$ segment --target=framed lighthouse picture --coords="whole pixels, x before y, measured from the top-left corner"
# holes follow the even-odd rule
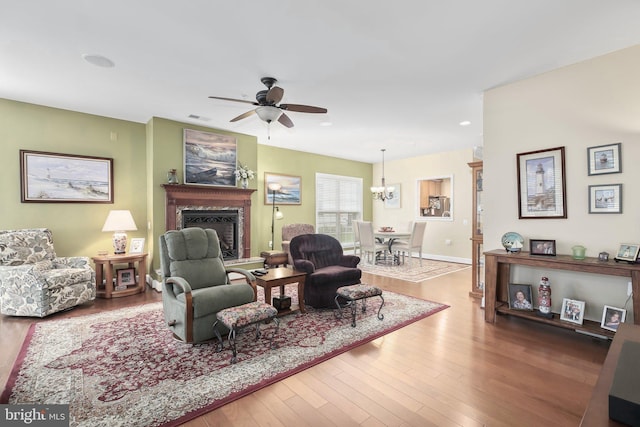
[[[564,156],[565,146],[549,149],[517,154],[518,202],[519,206],[519,219],[567,218],[566,199],[565,164]]]

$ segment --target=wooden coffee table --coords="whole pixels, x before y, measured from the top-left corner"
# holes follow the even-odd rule
[[[256,284],[264,288],[265,302],[271,305],[271,289],[275,287],[280,287],[280,295],[284,295],[284,286],[290,284],[298,283],[298,299],[299,303],[297,307],[293,306],[289,309],[278,311],[278,317],[298,311],[302,313],[306,312],[304,304],[304,286],[306,277],[306,273],[283,267],[268,269],[268,273],[262,276],[256,276]]]

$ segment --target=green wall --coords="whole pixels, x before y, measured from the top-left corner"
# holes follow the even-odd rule
[[[271,238],[271,205],[264,205],[264,172],[302,176],[302,204],[281,206],[285,218],[276,222],[275,247],[280,248],[282,224],[291,223],[315,223],[315,172],[362,177],[365,194],[372,183],[372,165],[368,164],[258,144],[256,137],[153,117],[145,124],[131,122],[8,100],[0,98],[0,165],[4,178],[0,183],[0,229],[46,227],[52,230],[58,255],[63,256],[83,255],[92,256],[101,250],[112,251],[111,233],[102,233],[101,229],[108,212],[113,209],[130,209],[139,229],[128,233],[130,237],[146,237],[146,250],[152,254],[151,272],[159,267],[158,258],[155,254],[155,243],[159,235],[164,232],[164,211],[165,195],[162,186],[165,182],[168,169],[176,168],[181,182],[183,174],[183,129],[187,128],[231,135],[238,139],[238,160],[257,172],[257,178],[249,182],[249,187],[258,190],[252,195],[251,256],[258,256],[261,251],[268,249],[268,242]],[[114,204],[70,203],[20,203],[19,149],[114,158]],[[365,196],[364,219],[371,220],[372,205]]]
[[[145,177],[145,128],[142,124],[0,99],[0,169],[4,178],[0,182],[0,229],[11,229],[44,227],[52,229],[57,255],[62,256],[82,255],[93,256],[100,250],[112,250],[111,233],[100,232],[109,211],[113,209],[131,209],[138,231],[128,233],[130,237],[145,237],[146,210]],[[114,204],[76,203],[21,203],[19,156],[19,149],[113,158],[114,170]]]

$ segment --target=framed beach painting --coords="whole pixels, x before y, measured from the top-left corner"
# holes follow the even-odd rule
[[[190,129],[184,129],[183,134],[184,162],[184,184],[192,184],[222,186],[236,186],[236,178],[235,174],[237,157],[237,142],[235,137]]]
[[[282,205],[301,205],[301,177],[299,176],[279,174],[269,173],[265,173],[264,184],[265,182],[265,204],[268,205],[272,204],[275,196],[275,203]],[[281,188],[277,191],[275,193],[269,189],[269,184],[280,184]]]
[[[22,202],[58,203],[68,202],[93,203],[113,203],[113,158],[108,158],[24,150],[20,150],[21,198]]]

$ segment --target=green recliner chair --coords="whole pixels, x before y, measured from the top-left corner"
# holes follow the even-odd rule
[[[188,343],[197,343],[213,339],[216,335],[213,326],[216,321],[216,313],[223,309],[244,304],[256,300],[255,277],[247,270],[236,268],[225,268],[216,230],[193,227],[180,230],[172,230],[159,237],[160,260],[163,277],[163,308],[165,320],[176,338]],[[229,277],[231,271],[244,276],[245,282],[231,284]],[[219,323],[217,327],[221,335],[229,333],[227,328]]]

